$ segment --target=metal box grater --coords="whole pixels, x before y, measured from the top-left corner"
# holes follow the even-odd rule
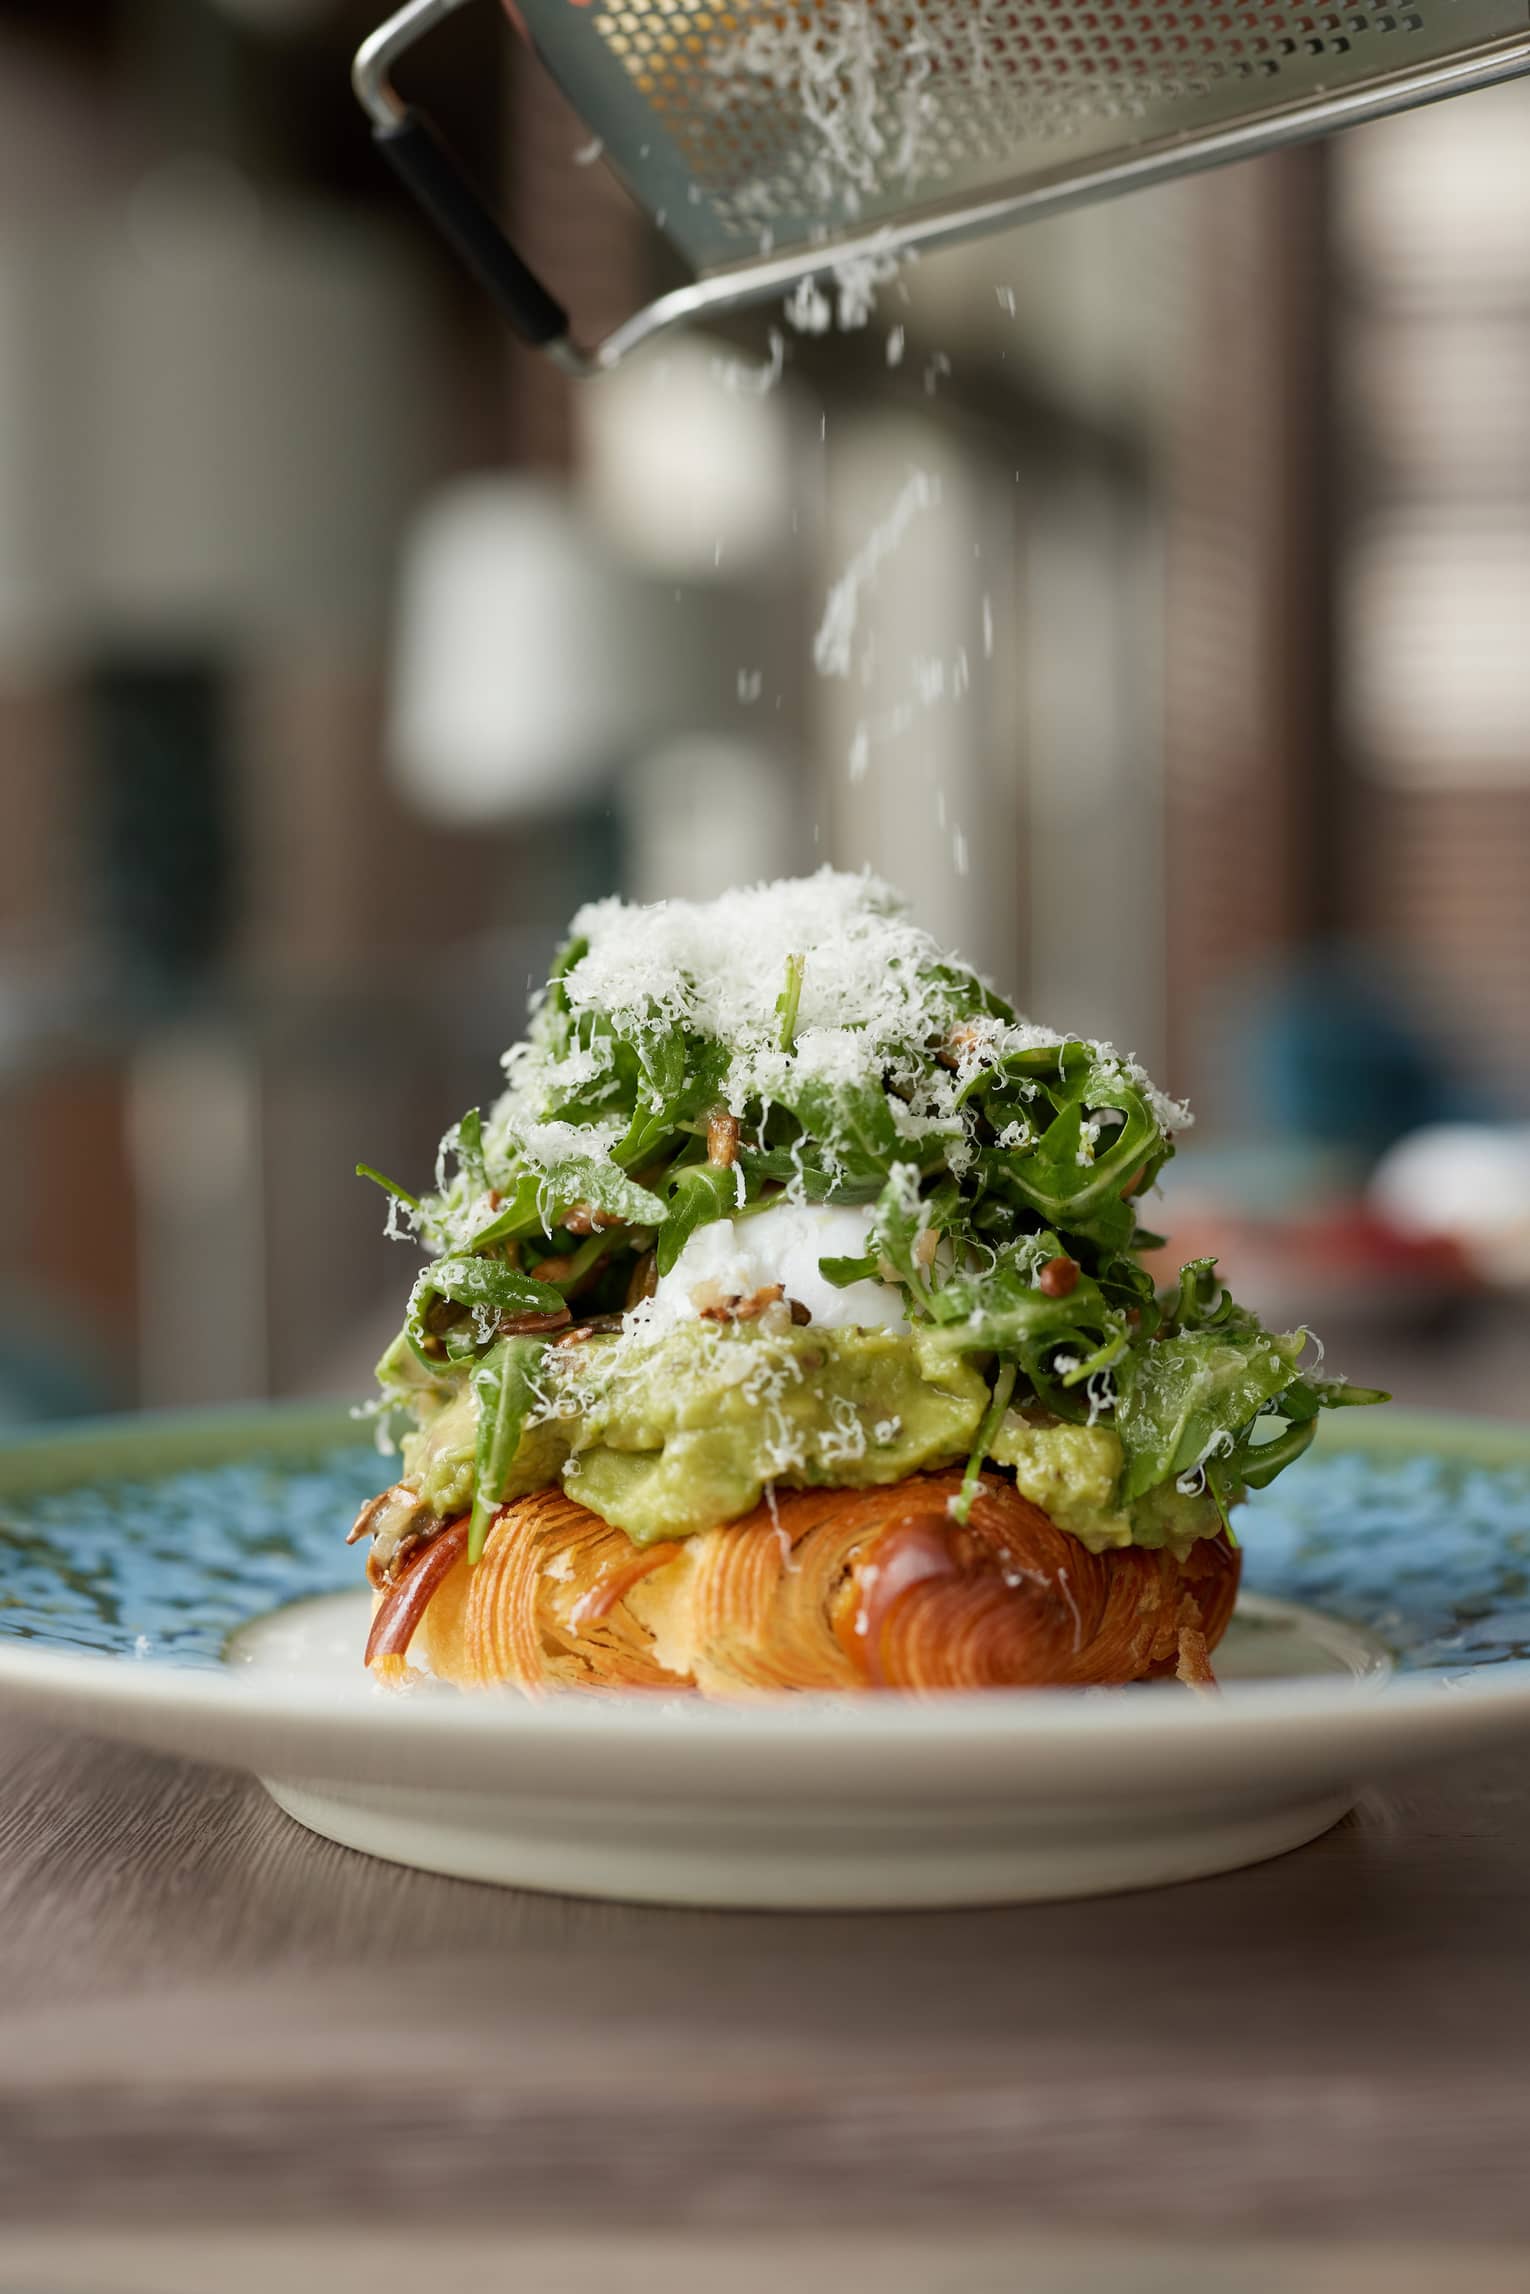
[[[596,346],[580,345],[562,308],[518,259],[424,117],[399,99],[390,75],[407,48],[467,0],[410,0],[357,54],[354,82],[381,149],[524,336],[576,373],[600,371],[676,321],[784,293],[815,277],[864,278],[907,251],[927,250],[1085,200],[1143,186],[1530,70],[1530,0],[1365,0],[1303,9],[1298,0],[1095,0],[693,0],[505,0],[512,17],[602,145],[609,164],[695,272],[694,281],[649,303]]]

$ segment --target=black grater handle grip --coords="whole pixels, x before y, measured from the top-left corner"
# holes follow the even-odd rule
[[[402,108],[394,119],[374,127],[374,142],[386,161],[497,305],[512,329],[530,346],[542,348],[565,341],[569,333],[569,316],[514,250],[500,226],[461,171],[428,117],[414,108]]]

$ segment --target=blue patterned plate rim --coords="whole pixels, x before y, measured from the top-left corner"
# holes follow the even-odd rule
[[[260,1702],[293,1718],[363,1721],[368,1731],[481,1729],[492,1704],[492,1726],[578,1737],[610,1725],[613,1699],[562,1699],[553,1707],[460,1698],[380,1699],[366,1688],[249,1676],[221,1660],[224,1643],[240,1625],[305,1597],[358,1589],[356,1558],[343,1545],[344,1505],[378,1484],[385,1470],[343,1404],[322,1402],[158,1415],[130,1414],[13,1432],[0,1437],[0,1688],[9,1698],[63,1707],[69,1686],[98,1714],[149,1697],[168,1707]],[[1330,1421],[1317,1448],[1251,1508],[1245,1543],[1251,1590],[1291,1599],[1373,1630],[1377,1592],[1401,1597],[1398,1617],[1410,1636],[1399,1675],[1380,1685],[1303,1681],[1242,1684],[1216,1708],[1191,1699],[1154,1713],[1154,1740],[1231,1726],[1234,1708],[1250,1724],[1370,1706],[1374,1716],[1450,1706],[1462,1715],[1442,1737],[1469,1742],[1474,1732],[1461,1708],[1512,1707],[1530,1722],[1530,1426],[1392,1408]],[[197,1521],[213,1478],[281,1472],[281,1517],[307,1509],[306,1526],[271,1533],[284,1550],[265,1577],[250,1585],[241,1546],[237,1607],[212,1607],[184,1629],[201,1643],[190,1657],[165,1653],[150,1633],[143,1648],[92,1647],[75,1633],[20,1620],[13,1574],[35,1509],[74,1531],[89,1504],[160,1503],[180,1483],[176,1504]],[[728,1714],[724,1727],[745,1735],[799,1734],[804,1716],[835,1706],[837,1736],[984,1735],[1024,1714],[1026,1734],[1119,1729],[1119,1701],[1060,1693],[990,1693],[941,1700],[938,1726],[930,1708],[891,1700],[802,1699]],[[623,1730],[670,1726],[651,1700],[637,1709],[623,1699]],[[155,1562],[155,1582],[171,1582],[187,1547],[167,1546]],[[1345,1537],[1311,1535],[1325,1508],[1345,1521]],[[1339,1546],[1369,1558],[1347,1578],[1333,1567]],[[72,1570],[81,1602],[96,1597],[88,1565]],[[1446,1616],[1439,1587],[1458,1602]],[[1473,1693],[1441,1697],[1442,1684]]]

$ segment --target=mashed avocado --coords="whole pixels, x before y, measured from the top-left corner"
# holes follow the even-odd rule
[[[1170,1482],[1124,1509],[1117,1500],[1125,1453],[1112,1428],[1035,1421],[1019,1410],[1010,1410],[1001,1423],[989,1453],[993,1462],[1013,1470],[1019,1491],[1095,1553],[1134,1544],[1150,1548],[1169,1546],[1180,1554],[1199,1537],[1216,1534],[1221,1520],[1213,1501],[1203,1494],[1184,1495]]]
[[[476,1398],[465,1380],[459,1392],[446,1399],[418,1430],[404,1437],[401,1447],[405,1479],[439,1518],[450,1521],[473,1506],[478,1410]],[[501,1502],[510,1502],[556,1481],[568,1451],[568,1435],[559,1423],[545,1422],[529,1426],[523,1433]]]
[[[984,1378],[934,1333],[690,1323],[645,1347],[597,1340],[553,1355],[552,1413],[525,1428],[504,1493],[507,1502],[562,1479],[570,1494],[642,1545],[702,1530],[752,1511],[771,1483],[790,1487],[883,1485],[967,1460],[989,1400]],[[1013,1471],[1019,1491],[1094,1552],[1134,1544],[1182,1551],[1199,1536],[1216,1534],[1220,1519],[1210,1499],[1166,1485],[1126,1508],[1118,1503],[1124,1451],[1113,1429],[1060,1423],[1012,1409],[1002,1422],[989,1453],[993,1464]],[[466,1382],[416,1390],[416,1406],[431,1413],[403,1443],[404,1476],[439,1518],[452,1519],[472,1506],[478,1405]]]
[[[889,1485],[919,1471],[950,1466],[968,1455],[987,1404],[987,1388],[976,1370],[919,1334],[901,1335],[881,1330],[793,1328],[778,1332],[690,1323],[640,1352],[588,1346],[575,1372],[580,1429],[563,1478],[569,1493],[643,1544],[700,1530],[753,1510],[770,1482],[792,1487]]]

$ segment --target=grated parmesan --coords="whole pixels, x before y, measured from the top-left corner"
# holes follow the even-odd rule
[[[917,467],[911,471],[885,519],[877,526],[830,592],[814,645],[814,664],[823,676],[849,677],[852,665],[852,651],[863,591],[873,583],[882,565],[894,554],[917,515],[939,504],[941,493],[939,478]]]
[[[962,1088],[1008,1055],[1070,1040],[1065,1032],[989,1014],[965,1021],[953,1067],[935,1063],[927,1047],[945,1026],[943,975],[973,976],[910,918],[902,900],[878,878],[824,869],[813,876],[736,889],[711,902],[672,901],[637,907],[613,898],[587,905],[573,920],[572,937],[586,946],[559,984],[573,1016],[598,1015],[626,1039],[641,1042],[676,1025],[721,1043],[728,1051],[721,1096],[739,1117],[806,1080],[846,1091],[894,1082],[905,1096],[895,1110],[898,1129],[912,1141],[943,1136],[959,1164],[967,1137]],[[531,1035],[505,1055],[507,1088],[487,1119],[486,1139],[497,1153],[512,1152],[535,1171],[572,1157],[605,1158],[623,1130],[623,1119],[578,1124],[549,1118],[549,1110],[601,1074],[604,1043],[555,1055],[534,1023]],[[1101,1043],[1093,1051],[1144,1090],[1163,1128],[1181,1131],[1191,1120],[1186,1108],[1157,1091],[1136,1064]],[[778,1004],[789,957],[806,959],[792,1051],[781,1050]]]

